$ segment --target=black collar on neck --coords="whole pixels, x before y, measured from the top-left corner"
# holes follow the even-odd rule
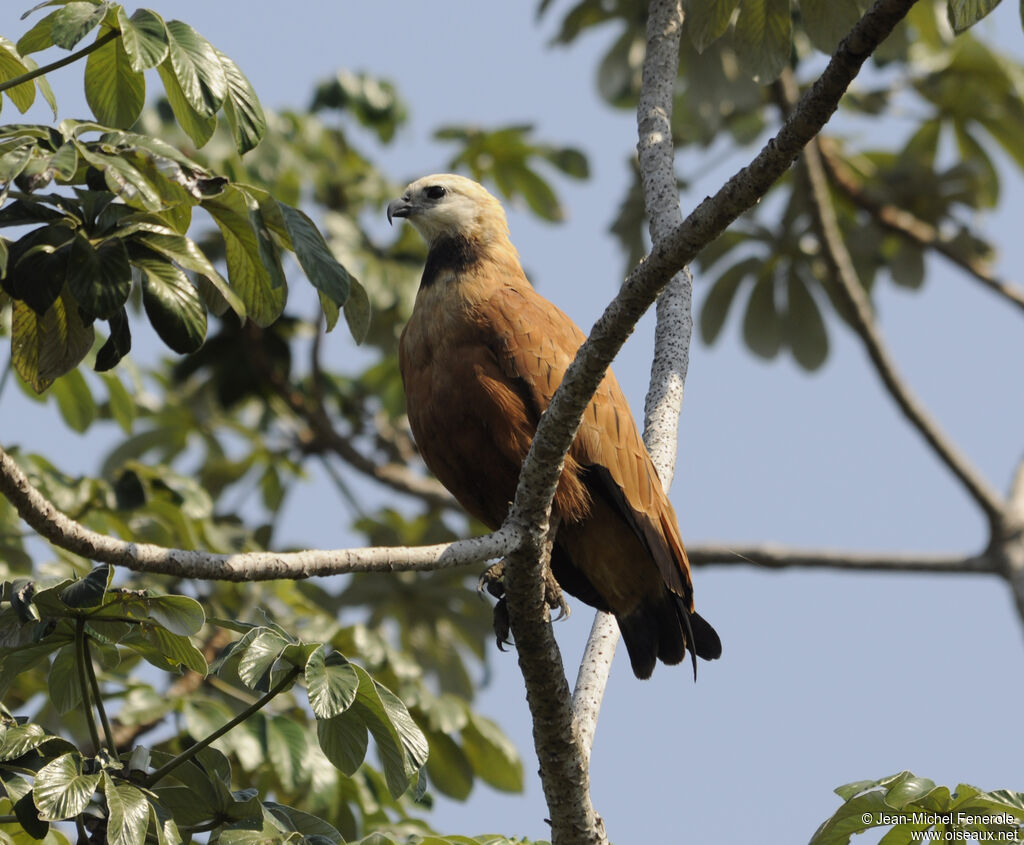
[[[440,238],[432,244],[429,251],[421,280],[421,287],[428,287],[435,283],[442,274],[448,272],[463,272],[478,262],[482,256],[480,244],[461,235],[454,235]]]

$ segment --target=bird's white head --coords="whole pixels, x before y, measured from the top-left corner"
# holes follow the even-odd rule
[[[400,198],[389,203],[386,214],[390,223],[394,217],[407,218],[430,245],[443,238],[456,236],[484,243],[499,238],[508,239],[508,225],[504,211],[499,201],[477,182],[456,174],[435,174],[418,179],[407,186]]]

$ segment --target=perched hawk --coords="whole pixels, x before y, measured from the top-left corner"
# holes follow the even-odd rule
[[[478,183],[456,175],[432,175],[413,182],[387,209],[388,218],[407,218],[430,245],[412,316],[400,340],[399,357],[411,429],[427,466],[470,514],[495,529],[504,521],[539,420],[585,337],[565,313],[536,293],[522,271],[501,204]],[[716,631],[694,610],[690,569],[674,513],[613,374],[608,372],[587,409],[554,496],[553,517],[557,526],[550,567],[561,587],[586,603],[616,615],[636,677],[649,678],[658,659],[671,665],[682,661],[688,648],[693,658],[718,659],[722,648]]]

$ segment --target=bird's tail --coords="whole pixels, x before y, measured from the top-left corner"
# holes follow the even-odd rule
[[[658,659],[669,665],[679,664],[690,653],[696,678],[696,659],[712,660],[721,657],[722,647],[718,633],[703,617],[690,609],[681,597],[667,592],[661,604],[655,608],[647,604],[639,606],[635,612],[617,617],[635,676],[642,679],[650,677]]]

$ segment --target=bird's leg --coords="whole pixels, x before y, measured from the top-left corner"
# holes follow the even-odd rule
[[[485,590],[497,599],[501,599],[504,595],[504,585],[503,581],[505,566],[505,559],[501,559],[487,568],[481,575],[478,581],[477,591],[481,596]]]
[[[499,650],[504,651],[504,645],[512,645],[509,617],[505,595],[504,579],[506,560],[502,559],[487,568],[480,576],[477,587],[478,593],[482,595],[485,590],[498,600],[493,610],[493,626]],[[561,588],[554,576],[550,564],[550,550],[554,540],[548,539],[549,548],[545,563],[542,569],[542,577],[544,585],[544,599],[549,609],[558,611],[552,621],[570,617],[571,610],[565,599]],[[549,538],[554,538],[556,523],[549,533]]]
[[[545,542],[545,550],[543,555],[542,578],[544,585],[544,598],[547,605],[552,610],[557,609],[558,613],[553,620],[554,621],[569,617],[571,611],[564,597],[561,587],[555,578],[551,567],[551,563],[554,547],[554,541],[557,534],[559,519],[558,515],[552,514],[550,525]]]

